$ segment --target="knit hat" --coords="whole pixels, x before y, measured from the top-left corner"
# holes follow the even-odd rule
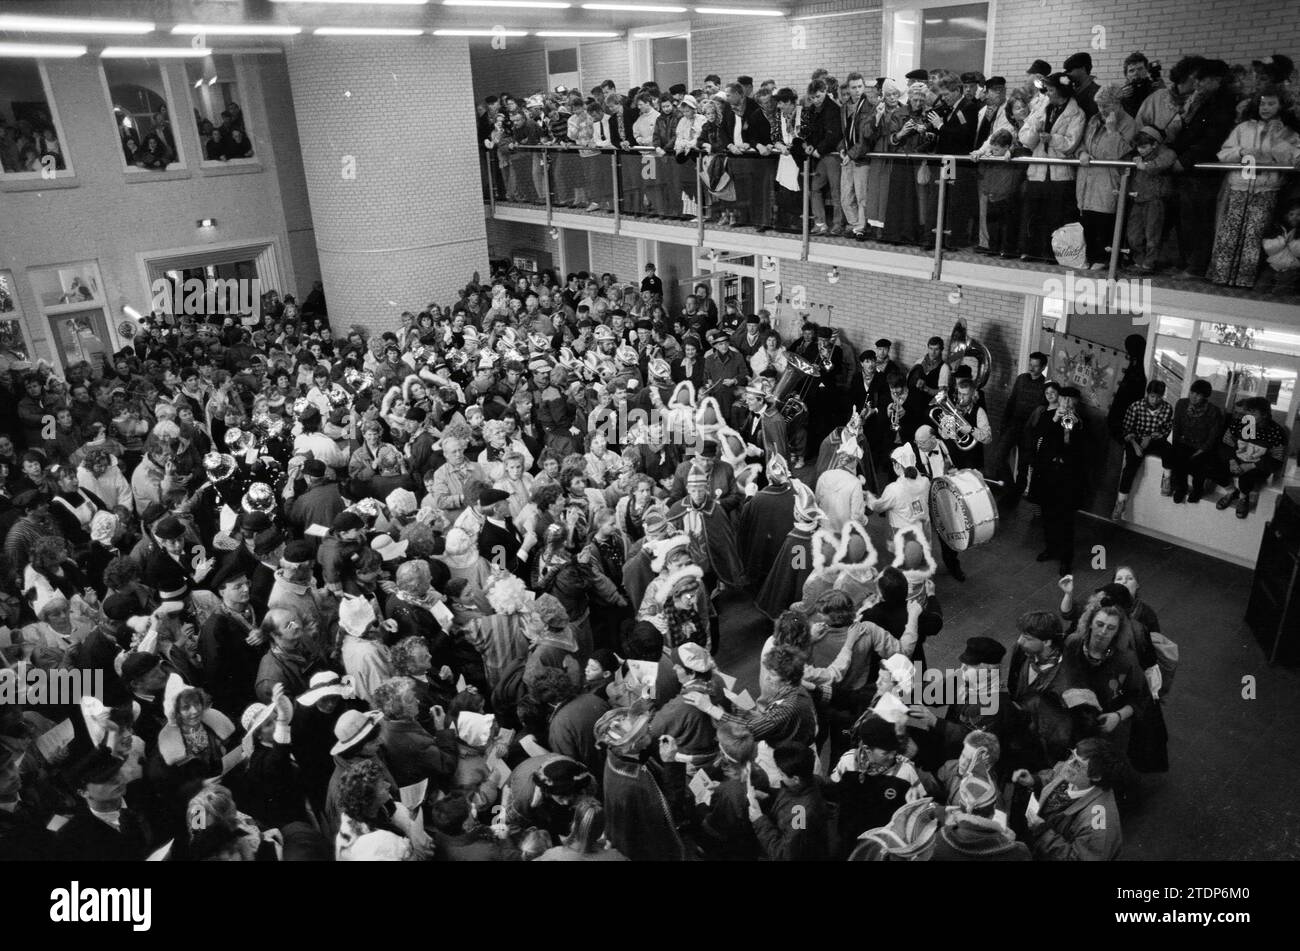
[[[667,517],[667,510],[662,504],[654,503],[646,507],[642,517],[642,524],[647,540],[654,540],[661,539],[666,536],[669,529]]]
[[[897,752],[900,748],[900,742],[895,727],[880,717],[874,716],[868,716],[858,726],[856,732],[858,742],[866,747]]]
[[[619,708],[608,711],[597,720],[594,730],[597,746],[629,754],[634,754],[644,748],[650,740],[649,731],[653,711],[649,701],[639,701],[630,707]]]
[[[905,804],[898,809],[887,825],[867,831],[860,838],[862,843],[855,851],[853,857],[857,859],[881,859],[892,858],[897,860],[912,861],[927,859],[932,852],[939,825],[932,798],[922,798]]]
[[[543,764],[534,774],[533,778],[536,785],[552,795],[559,796],[571,796],[580,793],[592,783],[593,776],[583,765],[567,757],[560,756]]]
[[[707,673],[716,669],[716,663],[706,648],[693,642],[687,641],[676,648],[677,659],[682,666],[697,673]]]
[[[958,659],[961,663],[969,665],[992,664],[999,665],[1006,652],[1006,648],[993,638],[982,636],[967,638],[966,647]]]

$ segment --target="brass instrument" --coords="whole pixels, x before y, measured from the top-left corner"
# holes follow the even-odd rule
[[[1060,424],[1066,433],[1070,433],[1077,426],[1079,421],[1077,416],[1073,411],[1063,414],[1060,418]]]
[[[976,389],[983,389],[990,377],[992,368],[992,359],[988,348],[968,334],[964,318],[959,318],[950,336],[947,355],[945,361],[949,366],[951,372],[955,372],[957,368],[964,364],[971,364],[973,381]]]
[[[954,442],[961,451],[971,450],[977,442],[972,425],[962,416],[958,407],[946,393],[942,392],[934,397],[929,414],[940,437]]]
[[[900,433],[903,420],[905,413],[905,398],[891,401],[887,409],[887,413],[891,427],[896,436]]]
[[[773,390],[772,398],[784,419],[791,421],[808,411],[807,400],[821,375],[821,370],[813,363],[795,353],[787,353],[787,366]]]

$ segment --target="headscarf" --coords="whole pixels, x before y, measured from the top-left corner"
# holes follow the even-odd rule
[[[105,511],[100,511],[93,516],[90,527],[90,536],[92,541],[98,542],[106,547],[113,547],[113,540],[117,532],[119,520],[116,514]]]

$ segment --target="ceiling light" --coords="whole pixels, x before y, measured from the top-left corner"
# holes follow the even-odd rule
[[[584,3],[581,8],[589,10],[646,13],[680,13],[687,12],[688,7],[680,6],[648,5],[613,3]]]
[[[0,57],[72,58],[79,57],[86,54],[88,47],[72,45],[42,44],[0,42]]]
[[[171,29],[172,35],[253,36],[271,36],[294,35],[301,33],[301,27],[258,24],[236,25],[216,25],[178,24]]]
[[[562,9],[569,9],[572,5],[567,2],[552,2],[552,0],[443,0],[443,4],[447,6],[479,7],[488,8]]]
[[[429,0],[270,0],[274,3],[306,3],[310,4],[329,3],[347,3],[353,5],[425,5]]]
[[[217,224],[216,218],[203,218],[196,221],[196,226],[201,229],[210,228],[215,228]]]
[[[701,15],[712,15],[761,16],[776,17],[785,16],[784,11],[758,8],[709,7],[694,7],[695,12]]]
[[[433,35],[438,36],[483,37],[503,36],[508,37],[524,37],[528,35],[527,31],[509,30],[471,29],[438,29],[433,31]]]
[[[107,47],[100,54],[101,58],[140,58],[145,59],[168,58],[196,58],[210,56],[213,50],[207,48],[178,47]]]
[[[137,35],[149,34],[155,30],[154,22],[140,21],[19,15],[0,15],[0,31]]]
[[[537,31],[534,35],[538,37],[558,38],[562,37],[585,38],[613,38],[622,35],[618,32],[612,31],[577,31],[555,30],[548,30],[546,31]]]
[[[409,28],[379,28],[349,27],[321,27],[314,30],[313,34],[317,36],[384,36],[409,37],[423,35],[424,30]]]

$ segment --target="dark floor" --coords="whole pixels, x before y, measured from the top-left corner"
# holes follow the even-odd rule
[[[1092,546],[1103,545],[1107,567],[1131,563],[1141,581],[1143,598],[1158,612],[1163,632],[1178,644],[1182,655],[1172,691],[1165,703],[1171,769],[1168,774],[1143,776],[1144,804],[1123,822],[1125,859],[1300,859],[1300,729],[1300,671],[1269,666],[1244,619],[1252,572],[1133,532],[1106,521],[1079,517],[1076,564],[1087,566]],[[930,664],[953,666],[968,636],[991,635],[1010,648],[1015,639],[1014,619],[1027,609],[1055,610],[1059,604],[1056,564],[1035,562],[1043,538],[1036,507],[1024,502],[1010,516],[1005,513],[994,540],[963,555],[966,583],[955,583],[940,567],[936,582],[945,617],[944,631],[925,646]],[[721,600],[722,630],[720,665],[756,692],[758,656],[768,625],[749,600]],[[1082,569],[1075,572],[1077,591],[1087,591],[1111,579],[1109,571]],[[1246,677],[1254,678],[1255,699],[1242,699]],[[871,533],[880,538],[883,520],[876,516]]]

